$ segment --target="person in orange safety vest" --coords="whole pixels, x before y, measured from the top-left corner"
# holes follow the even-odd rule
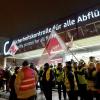
[[[28,62],[29,61],[24,61],[22,65],[22,69],[18,72],[15,82],[15,89],[17,96],[18,100],[35,100],[36,92],[36,83],[37,85],[38,76],[36,71],[31,69],[28,65],[29,65]]]

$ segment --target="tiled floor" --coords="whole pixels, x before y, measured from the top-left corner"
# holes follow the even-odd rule
[[[39,91],[41,90],[38,90],[37,93],[37,100],[45,100],[44,94]],[[2,96],[1,95],[2,99],[1,97],[0,100],[7,100],[9,99],[5,99],[3,98],[8,98],[9,97],[9,93],[1,92],[0,93]],[[58,100],[58,95],[56,91],[53,91],[53,92],[52,96],[53,100]],[[62,98],[62,100],[63,100],[63,99]]]
[[[8,100],[9,95],[9,91],[8,93],[2,92],[0,90],[0,98],[1,96],[0,100]],[[39,91],[41,90],[37,90],[37,100],[45,100],[44,94]],[[58,100],[58,95],[57,91],[53,91],[52,94],[52,100]],[[78,100],[80,100],[80,98],[78,96]],[[94,97],[93,100],[96,100]],[[61,99],[63,100],[63,98]],[[4,99],[5,98],[7,99]],[[68,99],[67,98],[67,100],[68,100]]]

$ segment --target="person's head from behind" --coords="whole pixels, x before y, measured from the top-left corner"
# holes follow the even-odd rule
[[[85,62],[82,58],[79,62],[78,67],[79,69],[83,67],[85,67]]]
[[[48,69],[49,68],[49,64],[47,63],[44,64],[44,69]]]
[[[28,61],[26,59],[22,64],[23,67],[25,67],[29,65]]]
[[[30,68],[34,69],[35,67],[34,63],[30,63]]]
[[[69,62],[66,62],[66,66],[69,72],[72,68],[72,65],[71,67],[72,62],[71,61],[67,61]]]
[[[66,64],[66,66],[71,66],[72,62],[71,64],[71,61],[67,61]]]
[[[58,63],[58,68],[62,68],[62,63]]]
[[[95,57],[94,56],[90,56],[89,59],[90,62],[95,62]]]

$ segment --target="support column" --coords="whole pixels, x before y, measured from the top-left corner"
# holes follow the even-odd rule
[[[7,60],[6,56],[4,59],[4,70],[6,68]]]

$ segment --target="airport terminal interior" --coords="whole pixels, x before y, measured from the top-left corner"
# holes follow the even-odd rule
[[[23,2],[19,5],[18,12],[16,7],[16,11],[11,15],[12,19],[9,17],[7,21],[12,20],[10,24],[7,23],[8,26],[2,32],[4,25],[0,25],[0,59],[0,100],[100,100],[100,1],[98,0],[97,1],[93,0],[81,2],[82,1],[76,0],[79,2],[74,5],[71,0],[67,5],[64,12],[63,5],[58,12],[58,10],[53,15],[53,8],[50,9],[50,7],[54,7],[54,9],[58,9],[53,6],[49,6],[47,16],[42,7],[41,10],[37,16],[34,20],[35,23],[31,25],[32,21],[28,20],[28,16],[34,17],[29,14],[33,12],[26,10],[26,5],[27,6],[33,9],[33,7],[30,7],[31,3],[26,3],[22,8],[21,5]],[[17,20],[16,14],[20,14],[18,18],[20,18],[21,14],[25,14],[24,7],[25,5],[26,14],[27,12],[27,21],[19,24],[13,20]],[[47,21],[49,17],[49,9],[52,10],[52,16],[50,21]],[[40,20],[39,17],[41,12],[45,13],[42,19],[42,13]],[[41,7],[43,2],[37,5]],[[7,16],[10,16],[10,12],[7,12]],[[24,15],[18,20],[24,19]],[[6,6],[13,12],[13,9]],[[63,4],[67,1],[62,0]],[[73,5],[73,9],[70,8],[71,5]],[[43,7],[44,7],[47,1],[46,0]],[[33,5],[35,9],[35,4],[33,4]],[[3,32],[6,33],[3,36]],[[54,6],[56,3],[54,1]],[[12,3],[8,5],[13,5]],[[39,22],[36,22],[36,18],[37,20]],[[61,3],[60,1],[57,2]],[[35,11],[36,9],[32,10]],[[17,1],[16,4],[17,7]],[[38,4],[38,2],[35,3]],[[10,26],[12,24],[14,25]],[[32,2],[33,3],[36,1]],[[38,8],[37,11],[38,13]]]

